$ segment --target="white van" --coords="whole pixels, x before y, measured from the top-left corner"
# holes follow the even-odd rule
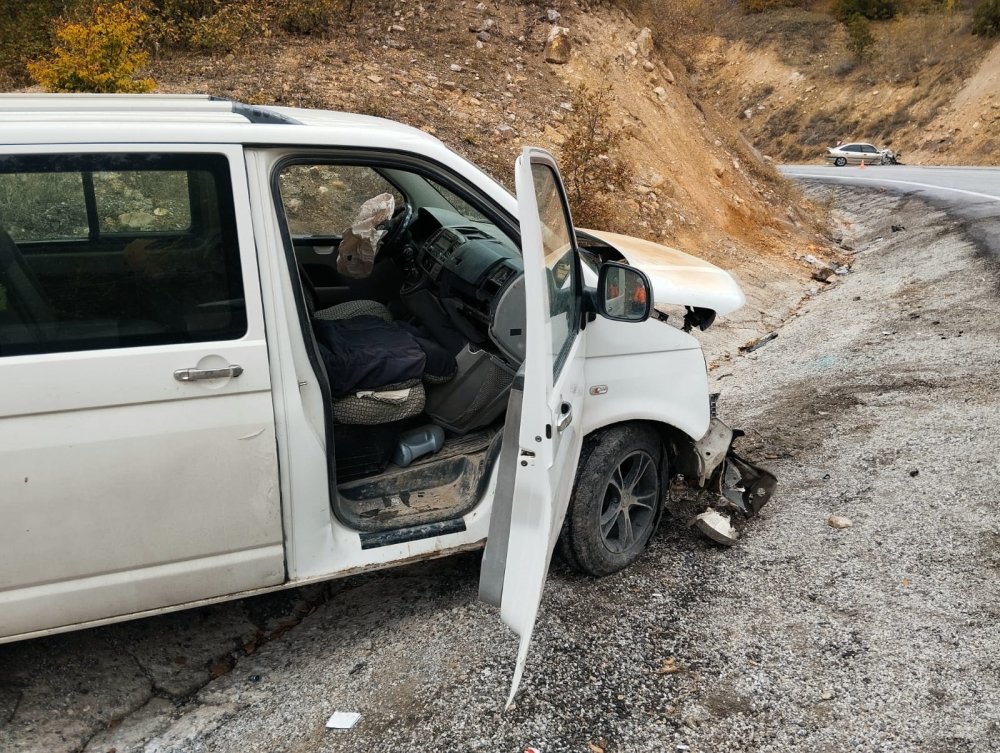
[[[429,135],[393,122],[343,113],[245,105],[203,97],[132,95],[13,95],[0,97],[0,518],[0,643],[154,614],[483,547],[481,595],[521,637],[520,674],[556,540],[571,563],[596,576],[616,571],[640,556],[659,521],[669,479],[679,474],[724,493],[731,506],[754,511],[771,495],[774,478],[742,463],[724,463],[734,433],[713,417],[702,348],[689,332],[744,304],[742,293],[727,272],[680,252],[622,236],[574,230],[555,161],[542,150],[526,149],[515,167],[518,198]],[[663,314],[667,306],[681,306],[681,321]]]

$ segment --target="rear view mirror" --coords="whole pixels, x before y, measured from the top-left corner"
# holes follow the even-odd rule
[[[598,313],[609,319],[618,321],[641,322],[649,318],[652,308],[652,291],[651,284],[646,274],[637,268],[614,262],[606,262],[600,267],[599,275],[596,306]]]

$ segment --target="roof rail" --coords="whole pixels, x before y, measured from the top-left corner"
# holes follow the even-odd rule
[[[95,110],[104,111],[127,110],[199,110],[224,111],[232,109],[229,100],[222,100],[206,95],[123,94],[1,94],[0,99],[0,110],[39,111],[78,111]]]
[[[248,105],[209,95],[193,94],[35,94],[0,94],[0,113],[110,113],[149,113],[172,114],[189,113],[203,115],[222,113],[239,115],[254,123],[280,124],[299,122],[294,119],[264,107]]]
[[[252,123],[271,124],[298,124],[301,122],[285,114],[276,112],[266,107],[264,107],[236,102],[232,102],[232,112],[244,116]]]

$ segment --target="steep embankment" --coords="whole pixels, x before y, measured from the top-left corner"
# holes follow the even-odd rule
[[[429,131],[510,185],[514,160],[524,144],[539,145],[558,152],[576,125],[575,92],[581,84],[597,89],[610,84],[613,94],[609,119],[625,135],[620,152],[635,174],[626,189],[610,197],[615,210],[612,229],[656,240],[704,257],[734,272],[744,285],[750,304],[732,320],[735,327],[718,350],[729,350],[779,321],[800,301],[811,270],[797,259],[806,252],[823,255],[826,244],[810,216],[816,213],[758,155],[726,117],[697,99],[682,63],[619,12],[605,7],[585,10],[563,2],[562,15],[520,2],[465,3],[454,0],[428,0],[418,5],[399,2],[381,19],[358,18],[355,23],[331,30],[325,39],[278,36],[256,40],[231,55],[178,57],[158,61],[153,72],[162,91],[203,91],[246,100],[359,111],[397,119]],[[568,30],[573,49],[567,64],[546,63],[543,50],[553,19]]]
[[[967,13],[912,15],[870,25],[875,40],[865,61],[858,61],[849,50],[846,29],[829,15],[826,4],[815,3],[813,9],[786,9],[746,17],[729,10],[717,14],[713,32],[705,36],[694,62],[703,94],[725,114],[736,119],[745,135],[767,155],[785,162],[820,160],[824,148],[842,140],[863,140],[891,146],[910,164],[1000,164],[1000,45],[972,35]]]
[[[984,58],[973,76],[966,80],[950,102],[927,127],[924,140],[914,155],[915,158],[929,162],[937,162],[942,151],[941,147],[947,145],[949,160],[959,164],[987,164],[1000,165],[1000,43],[996,43]]]

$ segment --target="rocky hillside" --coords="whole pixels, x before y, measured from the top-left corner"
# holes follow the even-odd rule
[[[889,146],[903,153],[904,162],[918,164],[975,164],[1000,165],[1000,41],[972,34],[971,13],[957,2],[955,11],[912,12],[869,24],[872,40],[862,59],[851,49],[847,27],[832,17],[829,2],[813,2],[802,8],[788,8],[744,16],[729,3],[710,2],[710,18],[690,59],[703,96],[736,122],[749,139],[767,155],[785,162],[817,161],[825,148],[840,141],[863,140]]]
[[[751,302],[737,317],[724,351],[772,326],[797,305],[809,284],[810,266],[799,259],[806,254],[824,255],[827,245],[816,210],[779,177],[732,124],[732,119],[701,100],[669,39],[658,39],[613,8],[562,2],[559,9],[510,0],[474,3],[457,0],[424,0],[420,3],[395,2],[380,19],[359,15],[351,23],[331,28],[321,37],[272,36],[250,39],[228,55],[161,55],[150,71],[161,91],[214,93],[244,100],[357,111],[397,119],[434,134],[509,185],[513,177],[513,163],[523,145],[546,146],[565,162],[567,140],[582,129],[590,108],[603,108],[599,120],[620,139],[615,154],[626,166],[626,179],[616,187],[600,186],[609,208],[600,224],[610,229],[657,240],[706,258],[730,270],[741,280]],[[555,28],[561,38],[558,50],[546,45]],[[592,217],[583,217],[579,225],[594,224]]]

